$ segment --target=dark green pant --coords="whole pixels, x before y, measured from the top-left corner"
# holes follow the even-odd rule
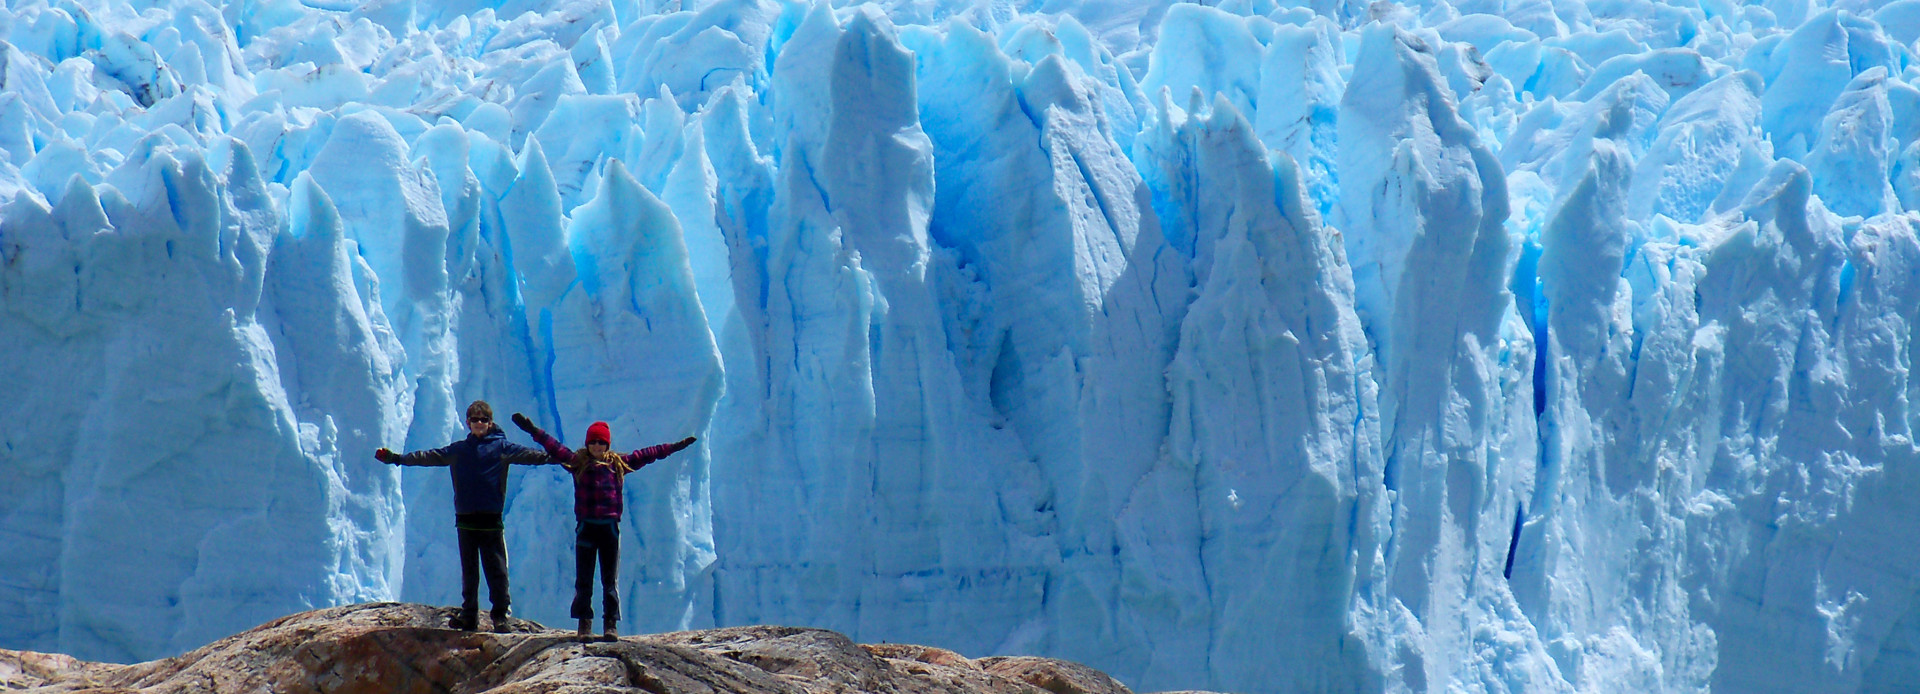
[[[462,609],[466,615],[476,614],[478,606],[478,582],[483,569],[488,584],[493,613],[497,616],[509,614],[510,602],[508,580],[508,562],[500,514],[475,513],[471,514],[457,514],[456,519],[462,575]]]

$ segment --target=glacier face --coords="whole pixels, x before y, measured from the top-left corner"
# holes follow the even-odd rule
[[[424,2],[8,0],[0,14],[0,537],[0,646],[125,661],[171,655],[296,609],[383,598],[451,604],[458,584],[445,471],[379,466],[373,448],[439,446],[459,435],[466,401],[526,413],[565,440],[602,418],[628,448],[698,434],[704,443],[632,477],[622,575],[629,631],[772,622],[836,628],[858,639],[1081,659],[1144,691],[1884,691],[1920,679],[1920,530],[1911,345],[1920,304],[1920,2],[1319,2],[808,3],[785,0],[463,0]],[[555,469],[515,469],[507,531],[518,614],[560,623],[571,591],[571,482]]]

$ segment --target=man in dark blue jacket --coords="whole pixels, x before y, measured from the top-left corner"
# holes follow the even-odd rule
[[[509,464],[539,465],[556,463],[545,452],[511,443],[493,422],[491,407],[484,401],[474,401],[467,409],[467,425],[471,435],[442,448],[398,454],[381,447],[374,456],[384,463],[412,466],[449,466],[454,490],[454,502],[462,575],[462,607],[454,623],[455,628],[471,631],[478,629],[478,569],[483,565],[491,597],[493,630],[504,633],[510,623],[507,556],[504,544],[503,512]]]

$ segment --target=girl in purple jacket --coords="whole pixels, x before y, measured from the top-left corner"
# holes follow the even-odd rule
[[[619,616],[617,581],[619,542],[619,523],[622,511],[625,475],[688,447],[696,441],[694,437],[620,454],[611,450],[609,424],[595,421],[588,429],[584,451],[571,450],[536,426],[524,414],[514,413],[511,420],[543,447],[551,458],[561,463],[573,475],[575,492],[576,538],[576,591],[570,614],[578,620],[578,635],[588,637],[593,614],[590,593],[596,556],[600,566],[604,612],[603,617],[604,637],[608,640],[618,639],[616,626]]]

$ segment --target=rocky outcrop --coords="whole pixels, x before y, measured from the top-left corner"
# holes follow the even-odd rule
[[[1099,671],[1070,662],[1032,657],[969,658],[941,648],[898,644],[862,645],[832,631],[791,627],[753,626],[629,637],[615,641],[589,641],[527,621],[516,621],[503,633],[449,630],[450,610],[416,604],[376,603],[325,609],[292,615],[174,658],[129,665],[90,663],[60,655],[0,650],[0,689],[40,692],[273,692],[285,694],[414,693],[580,694],[626,692],[674,693],[807,694],[858,692],[977,694],[1132,694],[1126,687]]]

